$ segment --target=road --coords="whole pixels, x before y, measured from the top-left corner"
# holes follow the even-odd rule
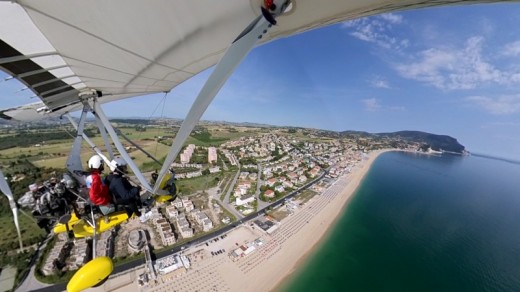
[[[233,214],[237,219],[238,220],[244,217],[241,213],[236,210],[233,206],[229,204],[229,198],[232,191],[233,191],[237,181],[240,174],[240,166],[239,164],[239,168],[228,189],[225,196],[224,200],[222,201],[218,198],[221,203],[222,203],[223,207]]]
[[[257,210],[260,210],[265,208],[270,205],[269,204],[268,202],[263,202],[265,201],[260,200],[260,188],[264,182],[261,180],[262,168],[261,164],[258,164],[257,167],[258,171],[257,186],[255,194],[258,204]]]
[[[46,246],[48,242],[52,237],[50,233],[45,240],[38,247],[34,255],[31,259],[29,266],[31,266],[30,270],[23,282],[14,290],[19,291],[31,291],[42,288],[47,286],[51,286],[51,285],[39,282],[34,275],[37,260],[39,257],[41,252]]]

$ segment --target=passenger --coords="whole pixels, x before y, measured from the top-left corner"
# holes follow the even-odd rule
[[[111,172],[105,180],[106,185],[108,185],[110,193],[114,196],[116,204],[121,205],[125,205],[129,207],[132,212],[136,214],[136,216],[142,216],[138,208],[141,204],[141,200],[140,195],[141,188],[137,186],[132,186],[126,176],[127,174],[127,164],[125,160],[119,157],[118,157],[111,161],[110,168]]]
[[[104,165],[100,156],[94,155],[89,159],[88,164],[89,169],[90,173],[86,180],[87,187],[89,188],[89,196],[91,201],[94,205],[98,206],[103,215],[106,215],[115,211],[115,207],[112,203],[112,200],[109,193],[109,189],[102,179],[101,175],[104,169]]]

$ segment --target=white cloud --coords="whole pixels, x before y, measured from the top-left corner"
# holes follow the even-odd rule
[[[492,114],[499,115],[504,115],[518,113],[520,112],[520,94],[516,95],[505,95],[498,97],[474,96],[466,97],[466,101],[479,107]]]
[[[402,21],[403,20],[402,15],[400,15],[392,13],[387,13],[379,15],[379,17],[393,24],[400,24]]]
[[[516,56],[520,55],[520,41],[516,41],[505,45],[503,52],[504,55],[509,56]]]
[[[501,84],[502,85],[520,82],[520,73],[514,72],[502,71],[489,62],[483,54],[482,49],[484,41],[483,37],[478,36],[469,38],[462,48],[433,48],[422,51],[412,58],[416,59],[409,63],[396,65],[395,68],[403,77],[420,81],[444,90],[465,89],[472,89],[482,84],[489,83]]]
[[[383,48],[388,49],[399,50],[409,46],[409,40],[405,39],[401,39],[390,35],[393,25],[397,25],[403,23],[403,16],[396,14],[389,13],[375,16],[358,19],[342,23],[342,27],[349,30],[351,35],[363,41],[374,43]]]
[[[378,99],[374,98],[369,98],[371,99],[362,99],[361,101],[364,105],[365,106],[365,110],[370,111],[376,111],[381,109],[381,106]]]
[[[368,99],[362,99],[360,102],[364,104],[366,112],[367,111],[372,111],[370,112],[381,111],[404,111],[406,107],[400,106],[383,106],[378,98],[370,98]]]
[[[380,88],[389,89],[390,87],[390,86],[387,80],[383,79],[379,77],[376,77],[371,80],[368,81],[371,86],[376,88]]]

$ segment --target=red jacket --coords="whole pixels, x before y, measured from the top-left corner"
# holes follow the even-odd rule
[[[90,199],[94,205],[107,205],[111,203],[111,199],[108,186],[106,186],[101,178],[99,173],[97,171],[93,171],[90,176],[91,178],[91,183],[90,187],[89,194]]]

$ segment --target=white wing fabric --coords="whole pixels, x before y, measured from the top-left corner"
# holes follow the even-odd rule
[[[0,118],[35,119],[46,114],[54,115],[78,109],[78,93],[83,90],[97,90],[104,95],[98,100],[103,103],[124,98],[158,92],[166,92],[205,69],[217,63],[226,49],[247,24],[261,14],[260,9],[263,1],[228,0],[224,1],[208,0],[187,1],[183,0],[148,1],[126,0],[92,0],[86,1],[70,0],[23,0],[15,2],[0,1],[0,69],[22,82],[42,100],[47,109],[38,112],[31,110],[32,116],[11,110],[0,111]],[[384,12],[428,6],[489,1],[442,1],[320,0],[293,0],[291,11],[277,18],[278,24],[270,30],[262,40],[264,42],[330,24]]]

